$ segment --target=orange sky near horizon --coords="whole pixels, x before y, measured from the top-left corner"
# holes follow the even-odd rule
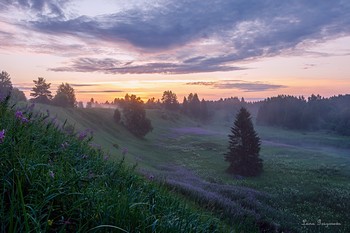
[[[86,85],[88,86],[75,86],[77,100],[86,102],[93,98],[99,102],[111,101],[115,98],[123,98],[126,93],[138,95],[145,101],[152,97],[160,99],[164,90],[171,90],[177,94],[179,101],[192,92],[207,100],[217,100],[221,98],[236,97],[254,101],[281,94],[310,96],[312,94],[319,94],[326,97],[350,93],[350,68],[348,64],[349,56],[343,55],[340,51],[346,51],[350,37],[346,37],[316,45],[312,50],[326,53],[337,52],[333,57],[318,57],[310,56],[302,57],[294,55],[271,57],[243,62],[239,65],[247,69],[228,72],[217,72],[201,74],[117,74],[113,75],[100,73],[52,72],[42,68],[59,59],[45,54],[26,53],[18,52],[14,54],[0,55],[3,60],[2,65],[9,67],[6,71],[10,73],[13,84],[23,90],[28,98],[35,77],[43,77],[52,84],[51,90],[54,94],[58,85],[63,82],[73,84]],[[238,88],[227,89],[215,88],[209,85],[185,85],[192,82],[217,82],[223,80],[234,80],[247,82],[252,84],[256,82],[274,85],[282,85],[286,87],[276,89],[259,91],[242,90]],[[23,64],[19,70],[17,64]],[[324,49],[325,45],[329,47]]]

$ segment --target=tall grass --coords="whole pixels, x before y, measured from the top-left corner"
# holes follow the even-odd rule
[[[89,136],[84,137],[67,128],[67,124],[58,126],[46,115],[33,116],[28,107],[17,112],[14,107],[8,108],[6,101],[0,104],[0,177],[2,177],[0,185],[0,206],[1,232],[227,232],[231,231],[222,222],[208,214],[194,208],[176,197],[164,188],[136,174],[132,168],[126,166],[123,161],[113,162],[108,160],[106,154],[98,148],[88,146],[91,140]]]

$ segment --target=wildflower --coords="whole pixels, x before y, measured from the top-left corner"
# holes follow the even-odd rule
[[[30,121],[26,118],[24,117],[21,119],[22,123],[28,123]]]
[[[17,119],[21,120],[23,116],[23,113],[20,111],[16,111],[16,114],[15,115]]]
[[[4,128],[1,132],[0,130],[0,143],[3,143],[5,136],[5,130]]]
[[[49,174],[51,178],[54,178],[55,177],[55,173],[53,171],[49,171]]]
[[[149,175],[148,178],[149,180],[153,180],[154,179],[154,175]]]
[[[123,148],[122,151],[122,155],[125,156],[128,152],[128,148]]]
[[[79,140],[81,141],[85,139],[87,135],[87,132],[86,131],[82,131],[82,133],[81,131],[78,137]]]
[[[30,121],[22,114],[24,113],[20,111],[16,111],[15,117],[23,123],[27,123]]]
[[[47,226],[52,226],[53,222],[54,221],[49,219],[47,223],[49,225]]]

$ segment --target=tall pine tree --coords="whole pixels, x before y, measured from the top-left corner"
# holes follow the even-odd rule
[[[231,173],[244,176],[256,176],[260,174],[263,169],[263,165],[262,160],[259,156],[260,148],[260,139],[254,129],[250,113],[243,107],[242,107],[236,117],[234,124],[231,128],[231,133],[232,134],[228,135],[229,139],[229,151],[225,155],[225,160],[231,164],[227,170],[230,174]]]

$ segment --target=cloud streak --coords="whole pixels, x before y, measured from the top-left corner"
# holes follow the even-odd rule
[[[349,2],[345,0],[325,1],[312,0],[308,1],[261,1],[245,2],[238,0],[231,0],[205,1],[195,0],[189,1],[182,0],[178,1],[162,1],[162,5],[144,9],[130,9],[126,11],[92,18],[82,16],[67,20],[63,20],[55,18],[48,20],[40,20],[32,23],[33,28],[50,33],[58,33],[98,38],[102,40],[109,40],[124,41],[142,49],[166,49],[180,46],[193,41],[215,35],[223,41],[238,49],[238,45],[257,49],[262,48],[271,49],[292,46],[306,38],[321,39],[350,30],[343,26],[349,25]],[[40,9],[43,5],[42,1],[39,2],[35,8]],[[229,41],[225,41],[230,34]]]
[[[11,7],[16,7],[22,9],[26,11],[29,10],[33,12],[35,14],[40,17],[55,17],[64,18],[64,11],[63,6],[70,0],[0,0],[0,5],[1,5],[3,9],[8,9]]]
[[[243,68],[225,65],[221,65],[213,64],[205,66],[201,64],[181,63],[168,63],[164,62],[154,63],[149,63],[135,64],[132,62],[128,62],[124,63],[118,60],[110,58],[101,59],[91,58],[80,58],[72,61],[68,66],[53,68],[49,69],[52,71],[59,72],[100,72],[108,74],[151,74],[155,73],[170,74],[177,74],[200,73],[211,72],[224,71],[228,71],[241,70],[245,68]]]
[[[78,90],[75,92],[80,93],[95,93],[93,94],[98,93],[119,93],[124,91],[118,90],[96,90],[98,91],[92,90]]]
[[[240,80],[219,80],[221,81],[213,82],[194,82],[186,83],[186,85],[196,85],[211,86],[212,88],[219,89],[236,89],[241,90],[245,92],[261,92],[270,90],[274,90],[284,88],[288,86],[265,83],[257,81],[258,82],[251,82]]]

